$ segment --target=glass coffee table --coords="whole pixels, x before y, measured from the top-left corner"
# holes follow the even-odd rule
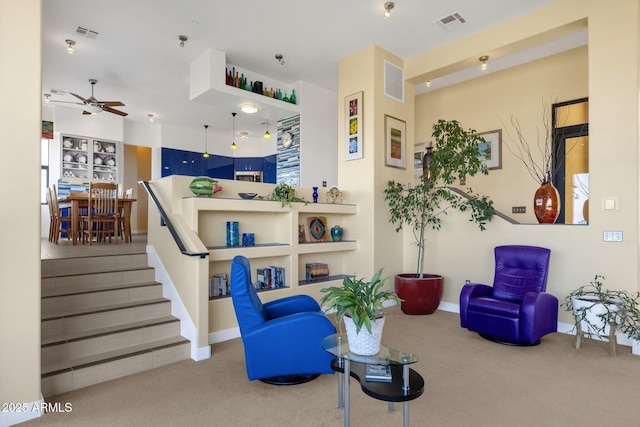
[[[334,334],[324,338],[321,343],[323,348],[337,358],[332,361],[332,369],[338,373],[338,408],[344,410],[344,426],[348,427],[350,423],[349,417],[350,407],[349,397],[350,389],[350,376],[358,380],[364,393],[374,398],[388,402],[388,411],[393,413],[393,402],[403,402],[403,427],[409,427],[409,401],[421,396],[424,390],[424,380],[419,374],[408,366],[418,361],[418,356],[381,346],[378,354],[370,356],[358,355],[350,352],[346,335]],[[391,382],[370,381],[366,379],[366,365],[378,365],[389,366],[391,371]],[[350,373],[345,378],[345,373]]]

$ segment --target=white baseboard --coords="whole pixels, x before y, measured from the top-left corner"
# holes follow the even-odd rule
[[[233,328],[221,331],[214,332],[209,334],[208,338],[208,342],[211,344],[227,341],[232,339],[239,338],[241,335],[238,327]]]

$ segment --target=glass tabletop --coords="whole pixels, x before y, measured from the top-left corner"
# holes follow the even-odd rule
[[[367,364],[400,365],[406,365],[418,362],[418,357],[413,354],[388,348],[382,345],[380,346],[380,350],[377,354],[369,356],[360,355],[350,352],[346,335],[338,334],[334,334],[324,338],[321,342],[322,347],[328,352],[339,358],[347,359],[350,361]]]

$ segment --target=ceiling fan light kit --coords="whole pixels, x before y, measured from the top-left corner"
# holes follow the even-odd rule
[[[257,105],[248,103],[244,103],[240,105],[241,112],[242,111],[248,114],[253,114],[258,112],[259,111],[259,107]]]
[[[67,51],[69,54],[73,54],[74,50],[73,46],[77,43],[75,41],[70,39],[66,39],[65,42],[67,45]]]
[[[89,79],[91,86],[91,97],[85,99],[85,98],[79,95],[70,92],[70,94],[82,101],[79,105],[84,105],[84,109],[83,114],[96,114],[104,111],[119,115],[123,117],[129,115],[126,113],[112,108],[110,107],[117,106],[125,106],[125,104],[119,101],[99,101],[95,98],[94,93],[94,87],[97,82],[97,79]]]

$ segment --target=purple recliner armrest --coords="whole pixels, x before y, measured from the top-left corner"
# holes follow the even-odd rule
[[[485,296],[491,296],[493,291],[491,287],[485,284],[477,283],[468,283],[463,286],[460,295],[460,315],[461,327],[467,328],[467,315],[469,300],[474,297]]]
[[[557,297],[549,293],[543,292],[528,292],[524,297],[522,304],[521,325],[521,340],[531,343],[538,341],[543,336],[549,333],[557,332],[558,309],[559,305]]]

